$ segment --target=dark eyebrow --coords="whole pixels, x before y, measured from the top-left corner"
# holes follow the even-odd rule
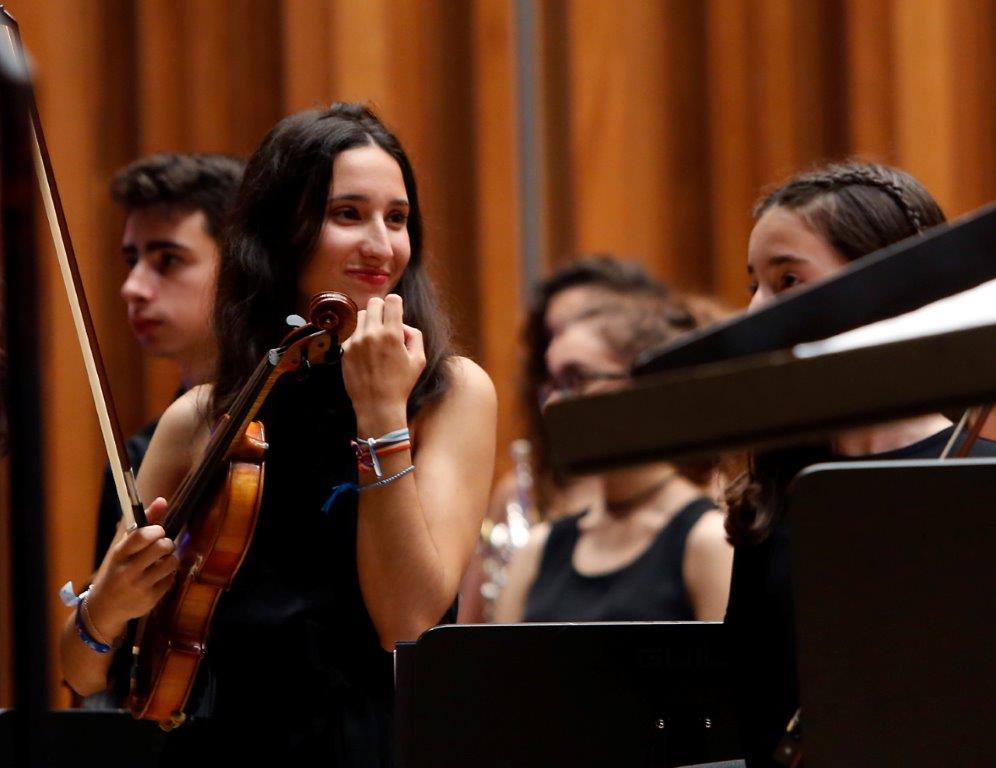
[[[190,248],[176,241],[170,240],[152,240],[145,243],[144,252],[154,252],[164,250],[175,250],[190,251]],[[139,249],[133,244],[122,245],[121,251],[123,255],[136,255]]]
[[[176,241],[170,240],[153,240],[146,243],[145,248],[147,252],[162,250],[180,250],[189,251],[190,248]]]
[[[780,254],[772,257],[768,261],[768,267],[777,267],[789,264],[794,264],[803,263],[806,261],[804,258],[788,254]],[[754,274],[754,266],[748,262],[747,267],[747,273],[750,275]]]
[[[369,202],[369,198],[367,196],[356,194],[344,194],[329,198],[329,203],[340,201]],[[389,201],[390,206],[403,207],[409,207],[409,202],[405,199],[398,198]]]

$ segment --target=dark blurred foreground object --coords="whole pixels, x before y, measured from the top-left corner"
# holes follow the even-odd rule
[[[50,767],[99,765],[103,768],[153,768],[158,765],[158,758],[166,736],[154,723],[136,720],[127,711],[90,711],[74,709],[47,712],[46,728],[52,740],[46,747],[44,764],[37,759],[29,765]],[[18,731],[24,721],[15,710],[0,712],[0,744],[10,744],[21,735]],[[5,760],[0,762],[4,767],[19,768],[30,764]],[[0,751],[0,757],[6,758],[6,754]]]
[[[740,447],[767,447],[797,443],[856,425],[985,402],[996,396],[996,366],[991,365],[995,325],[800,359],[790,349],[798,343],[813,342],[912,310],[996,279],[996,203],[974,213],[864,257],[828,280],[785,294],[766,307],[685,337],[640,363],[633,370],[638,379],[631,389],[581,398],[566,398],[548,406],[544,414],[553,449],[553,464],[566,473],[584,473],[653,460],[696,457]]]
[[[36,182],[32,163],[33,149],[29,118],[30,99],[29,80],[7,45],[0,45],[0,249],[2,312],[0,316],[0,354],[4,355],[0,417],[6,466],[1,506],[10,512],[1,522],[10,528],[0,533],[7,543],[0,556],[10,556],[11,584],[0,584],[9,597],[14,678],[14,711],[4,713],[9,738],[0,739],[0,764],[32,767],[48,765],[47,749],[50,744],[47,716],[48,690],[46,609],[50,593],[46,592],[45,545],[40,384],[41,373],[37,329],[38,276],[34,224]]]
[[[526,624],[522,625],[454,625],[432,628],[416,642],[398,646],[396,666],[399,768],[492,768],[552,766],[658,768],[708,764],[739,758],[740,751],[730,692],[723,625],[712,623],[653,623]]]
[[[945,461],[852,462],[813,466],[799,474],[789,494],[789,513],[792,523],[792,564],[806,768],[903,766],[907,768],[996,765],[996,744],[991,727],[996,718],[994,636],[991,618],[996,530],[990,519],[996,504],[996,459],[967,459]],[[901,511],[902,524],[896,525],[895,511]]]

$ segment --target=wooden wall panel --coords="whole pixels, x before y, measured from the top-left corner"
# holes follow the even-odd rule
[[[748,3],[741,0],[711,0],[706,5],[706,53],[708,74],[705,95],[708,103],[709,127],[705,133],[710,147],[710,178],[711,202],[702,225],[713,234],[713,290],[733,305],[743,303],[745,295],[745,244],[751,228],[750,210],[758,192],[752,154],[755,143],[750,90],[752,55],[755,47],[744,30],[748,28],[751,11]]]
[[[498,118],[515,114],[514,54],[515,50],[512,4],[502,0],[475,0],[473,20],[474,41],[474,79],[479,85],[474,94],[475,153],[478,247],[480,294],[480,362],[491,374],[503,407],[499,413],[498,440],[498,468],[500,474],[511,466],[508,445],[522,434],[523,426],[517,407],[519,392],[517,372],[520,364],[521,287],[519,278],[521,268],[519,211],[514,203],[518,196],[517,138],[514,120]]]
[[[836,80],[844,75],[828,61],[833,52],[842,48],[841,41],[827,36],[828,26],[832,18],[824,2],[794,3],[789,0],[757,0],[753,14],[748,22],[753,42],[751,60],[748,65],[752,82],[752,120],[756,127],[752,151],[758,185],[771,184],[815,162],[838,155],[843,148],[843,141],[828,107],[836,102],[838,90]]]
[[[664,197],[664,71],[663,35],[665,22],[663,2],[632,0],[607,4],[596,0],[576,0],[567,4],[566,34],[569,38],[569,113],[568,140],[571,151],[571,182],[573,189],[575,245],[576,252],[608,251],[635,258],[650,267],[658,266],[663,253],[668,219]]]
[[[850,151],[860,156],[874,157],[887,162],[893,161],[895,150],[893,141],[895,116],[893,49],[893,39],[891,33],[892,12],[889,3],[870,3],[859,0],[847,0],[845,42],[847,55],[845,68],[847,100],[846,111],[847,140]]]
[[[912,0],[895,4],[894,44],[897,64],[897,153],[896,160],[926,184],[946,210],[954,200],[956,185],[953,144],[955,140],[954,124],[957,117],[946,110],[951,88],[955,86],[952,76],[953,72],[951,23],[952,17],[948,0]]]
[[[543,225],[543,266],[550,270],[572,259],[577,251],[575,227],[576,215],[572,167],[572,153],[567,130],[570,118],[570,41],[566,33],[568,0],[550,0],[538,4],[540,64],[543,122],[541,131],[544,159],[543,175],[545,191]]]
[[[555,266],[585,251],[605,249],[636,258],[677,285],[715,292],[732,303],[743,303],[745,251],[752,204],[763,187],[819,160],[857,154],[902,164],[921,177],[954,216],[996,197],[996,8],[990,0],[706,0],[536,0],[542,63],[545,260]],[[500,399],[499,457],[518,433],[516,356],[521,320],[518,241],[514,4],[506,0],[419,0],[217,0],[96,0],[82,6],[57,0],[11,2],[37,63],[41,106],[66,204],[127,431],[161,410],[176,386],[172,365],[151,363],[138,350],[125,326],[118,288],[124,273],[118,254],[121,218],[106,197],[111,172],[140,153],[162,150],[248,152],[277,118],[292,111],[338,99],[371,100],[403,140],[417,169],[425,208],[429,258],[465,349],[493,373]],[[79,354],[66,338],[67,315],[46,253],[43,333],[49,377],[46,437],[51,464],[52,582],[81,577],[89,566],[94,507],[102,460],[93,413],[85,401]]]
[[[701,139],[709,130],[706,93],[708,72],[704,39],[706,19],[706,5],[673,0],[664,5],[663,72],[664,78],[663,105],[665,110],[662,135],[663,161],[663,195],[655,204],[665,211],[662,251],[654,260],[674,285],[687,290],[706,291],[712,290],[714,265],[710,258],[695,258],[693,254],[706,254],[712,251],[712,233],[710,228],[702,225],[704,212],[710,209],[711,186],[708,145]]]
[[[996,197],[996,84],[996,2],[968,2],[962,0],[952,6],[951,52],[954,64],[949,85],[949,102],[943,107],[953,115],[953,160],[956,182],[951,203],[952,213],[977,207]]]
[[[332,71],[329,62],[331,51],[331,12],[326,0],[299,0],[280,4],[280,21],[278,45],[281,53],[284,78],[284,114],[311,108],[330,100],[332,89]]]
[[[362,3],[355,3],[348,0],[331,0],[330,5],[331,45],[330,62],[336,101],[372,101],[385,120],[396,122],[403,116],[399,111],[396,92],[392,85],[395,61],[400,60],[411,67],[416,34],[403,35],[395,23],[389,0],[372,0]]]

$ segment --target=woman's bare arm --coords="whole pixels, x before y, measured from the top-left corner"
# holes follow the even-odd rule
[[[414,639],[441,618],[454,599],[477,540],[487,502],[494,464],[496,417],[496,397],[489,377],[477,366],[466,358],[451,361],[452,386],[442,400],[420,415],[415,432],[417,445],[414,460],[408,451],[383,457],[383,474],[390,475],[414,462],[417,470],[386,487],[365,492],[360,496],[357,547],[358,568],[363,597],[386,650],[400,640]],[[383,419],[357,417],[361,435],[380,435],[404,425],[403,412]]]
[[[120,525],[114,539],[95,576],[86,600],[88,608],[83,615],[85,629],[97,640],[110,642],[122,636],[128,621],[146,614],[156,604],[172,583],[178,563],[173,554],[175,547],[161,526],[154,524],[165,512],[167,504],[161,497],[171,492],[190,468],[196,446],[203,442],[205,431],[196,406],[196,394],[188,393],[164,413],[151,442],[138,479],[140,498],[156,499],[147,509],[151,525],[128,532]],[[113,654],[96,652],[82,641],[76,627],[75,611],[66,621],[60,639],[60,654],[64,680],[81,695],[88,695],[104,689]]]
[[[733,549],[726,538],[722,514],[717,511],[710,511],[703,515],[690,532],[686,541],[683,568],[686,587],[696,618],[701,621],[720,621],[724,618],[728,600],[733,558]]]
[[[512,559],[506,572],[506,582],[496,602],[493,620],[498,623],[517,623],[523,620],[526,601],[530,590],[536,579],[550,528],[549,524],[544,523],[532,528],[528,542]]]

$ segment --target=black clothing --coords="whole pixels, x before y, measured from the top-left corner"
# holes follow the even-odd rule
[[[708,498],[698,498],[683,507],[662,529],[648,548],[631,563],[609,573],[591,576],[579,573],[573,566],[573,553],[579,537],[579,522],[586,512],[553,522],[544,550],[538,574],[528,594],[524,614],[524,621],[608,621],[695,620],[694,611],[687,597],[683,576],[684,549],[689,532],[706,512],[716,507]]]
[[[357,479],[357,461],[349,440],[356,436],[355,416],[345,391],[340,367],[316,367],[303,379],[288,375],[278,381],[260,413],[267,443],[262,504],[253,542],[230,590],[221,597],[213,619],[205,656],[186,711],[191,719],[166,737],[161,766],[188,766],[218,755],[228,761],[280,759],[282,764],[377,768],[393,765],[393,655],[383,650],[360,591],[356,552],[358,495],[342,493],[327,515],[320,509],[336,484]]]
[[[105,467],[98,515],[94,570],[99,567],[113,540],[121,515],[121,511],[110,468],[109,464]],[[158,424],[158,418],[143,427],[125,441],[125,448],[133,469],[136,476],[147,451],[153,434]],[[183,389],[176,396],[183,394]]]
[[[795,650],[794,617],[790,578],[790,522],[779,514],[770,536],[757,546],[736,548],[726,623],[729,627],[742,736],[748,765],[752,768],[776,766],[773,755],[790,719],[798,707],[798,687]],[[954,428],[950,427],[904,448],[860,457],[827,456],[828,461],[878,461],[938,458],[949,440]],[[996,442],[979,439],[970,454],[976,457],[996,457]]]
[[[356,456],[349,442],[356,434],[355,416],[345,391],[339,366],[315,368],[303,381],[289,375],[277,382],[260,415],[268,444],[262,505],[253,543],[230,591],[219,601],[208,642],[208,652],[187,712],[207,719],[186,731],[182,727],[168,738],[163,763],[180,765],[190,751],[229,754],[232,741],[240,736],[247,757],[278,757],[286,763],[334,766],[384,766],[391,765],[393,688],[392,654],[384,651],[361,596],[356,562],[357,494],[342,494],[327,515],[320,510],[335,484],[357,480]]]

